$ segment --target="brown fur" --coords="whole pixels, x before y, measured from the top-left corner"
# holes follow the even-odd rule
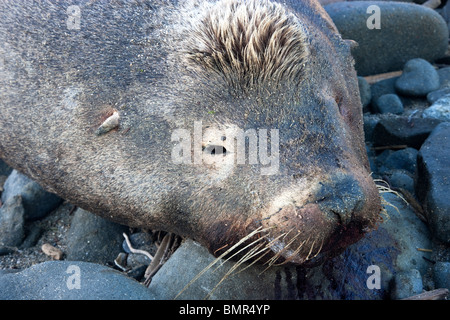
[[[167,0],[92,2],[80,2],[81,22],[79,30],[67,29],[67,3],[60,1],[37,2],[34,7],[20,1],[0,0],[0,155],[8,164],[30,176],[49,190],[87,210],[129,226],[164,230],[197,240],[217,256],[255,230],[273,252],[271,261],[284,260],[300,264],[336,254],[374,228],[379,218],[380,202],[377,190],[371,178],[365,149],[361,107],[357,81],[348,45],[341,38],[324,10],[313,0],[259,1],[233,0],[205,1],[201,0],[172,2]],[[206,160],[216,146],[228,148],[227,159],[234,156],[229,144],[231,139],[220,139],[224,130],[279,129],[279,169],[275,175],[261,175],[262,163],[227,166],[216,163],[175,163],[172,158],[173,134],[179,128],[192,133],[198,120],[202,130],[217,129],[210,135],[200,137],[200,151]]]
[[[300,82],[307,61],[308,51],[306,36],[304,28],[296,16],[289,12],[280,4],[267,1],[235,1],[230,0],[211,5],[193,27],[193,34],[186,43],[185,51],[188,59],[223,76],[231,86],[242,90],[251,86],[270,81],[277,83],[284,81],[290,81],[294,84]]]

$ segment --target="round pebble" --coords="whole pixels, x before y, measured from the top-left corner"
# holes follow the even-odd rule
[[[428,61],[418,58],[407,61],[403,69],[403,74],[396,80],[395,85],[396,90],[401,94],[408,96],[412,96],[417,97],[424,96],[433,91],[439,89],[440,85],[439,75],[432,65]]]
[[[375,104],[378,112],[384,114],[388,113],[397,114],[401,114],[405,111],[404,110],[403,104],[398,95],[394,94],[384,94],[377,99]]]

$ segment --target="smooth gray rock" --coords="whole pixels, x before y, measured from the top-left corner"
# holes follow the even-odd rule
[[[46,191],[38,184],[26,176],[16,170],[13,170],[5,182],[4,186],[4,190],[1,196],[1,199],[4,204],[8,199],[16,195],[21,195],[25,212],[25,220],[32,220],[39,219],[45,216],[62,203],[63,199],[53,194]]]
[[[4,246],[17,247],[22,243],[25,233],[24,232],[24,209],[22,205],[22,196],[13,196],[8,199],[0,208],[0,246]]]
[[[417,157],[418,151],[413,148],[406,148],[401,150],[395,151],[389,154],[384,161],[383,164],[386,168],[391,169],[400,169],[405,170],[414,175],[416,169]]]
[[[93,263],[74,261],[50,261],[35,265],[20,272],[14,273],[0,274],[0,300],[150,300],[155,298],[146,287],[138,282],[117,271],[105,266]]]
[[[429,225],[436,237],[450,245],[450,178],[450,122],[445,122],[436,127],[424,143],[421,148],[418,155],[418,178],[416,182],[416,193],[423,206],[427,213]]]
[[[68,260],[79,261],[84,261],[102,263],[111,262],[117,257],[118,253],[122,250],[123,234],[128,228],[100,217],[82,209],[78,208],[75,212],[71,222],[71,226],[67,236],[68,248],[66,254]]]
[[[403,104],[400,98],[395,94],[384,94],[377,99],[375,105],[378,112],[384,114],[388,113],[397,114],[401,114],[405,111],[404,110]]]
[[[417,118],[411,118],[404,116],[391,116],[386,118],[380,119],[374,129],[373,134],[375,146],[405,145],[419,150],[423,143],[437,125],[439,125],[442,121],[437,119]]]
[[[408,96],[418,97],[425,96],[431,92],[439,89],[440,85],[440,81],[438,73],[430,63],[424,59],[416,58],[408,61],[404,66],[402,75],[396,80],[395,85],[396,90],[401,94]]]
[[[400,188],[406,190],[412,194],[414,194],[415,191],[414,186],[414,179],[410,172],[409,172],[405,170],[392,170],[389,175],[389,180],[391,185],[395,188]]]
[[[414,58],[422,58],[429,61],[433,61],[444,56],[447,48],[449,31],[443,18],[435,11],[425,7],[413,4],[396,2],[361,1],[335,3],[324,6],[344,39],[353,39],[360,45],[351,52],[356,61],[355,65],[358,75],[363,76],[385,72],[401,70],[407,61]],[[369,5],[377,5],[380,9],[380,29],[371,29],[367,28],[367,22],[373,13],[367,12]]]
[[[394,78],[385,79],[372,84],[371,87],[372,98],[371,103],[374,108],[375,109],[376,100],[378,100],[382,95],[389,94],[396,94],[395,87],[395,83],[398,78],[399,77],[392,77]]]

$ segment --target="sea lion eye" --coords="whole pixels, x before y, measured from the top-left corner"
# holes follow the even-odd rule
[[[203,147],[203,152],[204,152],[211,155],[219,155],[221,154],[226,155],[226,153],[227,151],[225,147],[218,145],[208,145],[210,146]]]

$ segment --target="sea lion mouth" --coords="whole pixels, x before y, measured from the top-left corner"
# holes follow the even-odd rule
[[[357,223],[352,222],[348,225],[344,227],[341,223],[337,225],[334,232],[325,240],[314,239],[310,238],[301,241],[299,235],[283,240],[275,240],[268,236],[268,243],[272,252],[272,255],[269,260],[269,264],[282,264],[291,263],[301,265],[307,267],[313,267],[319,265],[325,261],[341,253],[350,245],[362,238],[365,234],[364,229]],[[294,243],[301,243],[296,247]]]
[[[328,179],[327,182],[317,182],[308,196],[303,191],[298,197],[284,194],[273,202],[278,206],[271,206],[269,213],[261,222],[262,226],[268,229],[267,244],[272,252],[271,263],[285,263],[289,262],[308,266],[317,264],[324,260],[340,253],[348,246],[361,239],[367,231],[372,229],[378,219],[379,209],[375,201],[371,201],[374,192],[378,193],[375,186],[369,187],[364,185],[350,174],[337,174]]]

